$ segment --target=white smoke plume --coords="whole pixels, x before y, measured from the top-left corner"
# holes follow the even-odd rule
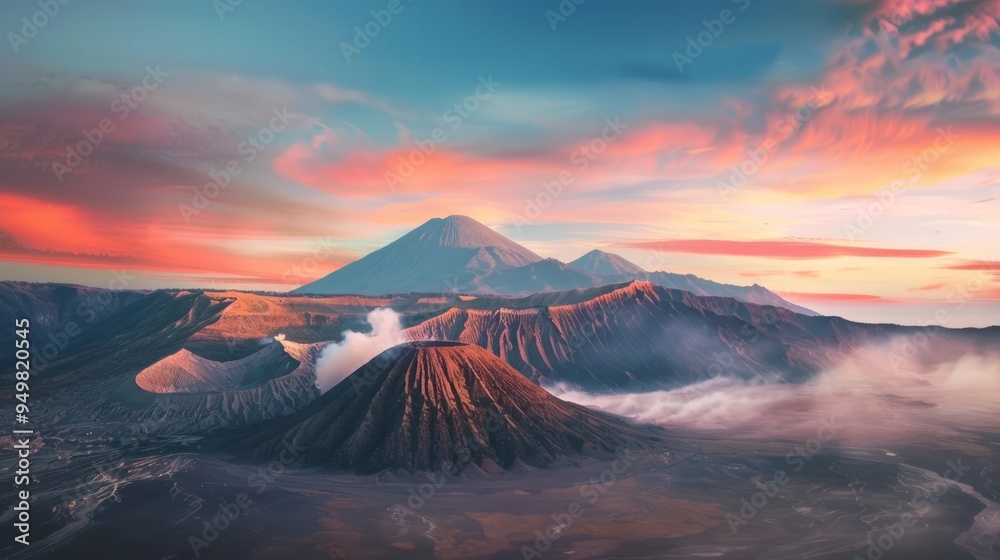
[[[380,308],[370,312],[366,319],[372,328],[371,332],[363,333],[347,330],[342,341],[328,345],[322,352],[316,364],[317,386],[324,393],[383,351],[406,341],[400,321],[400,316],[393,310],[386,308]]]
[[[257,343],[264,346],[274,343],[275,341],[280,342],[285,340],[286,334],[280,333],[272,337],[264,337],[257,340]]]

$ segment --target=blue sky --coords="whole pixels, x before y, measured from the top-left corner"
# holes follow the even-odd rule
[[[0,4],[7,54],[0,62],[0,196],[8,211],[0,221],[0,252],[7,278],[97,283],[115,267],[134,269],[137,287],[190,285],[290,289],[285,271],[304,261],[321,241],[335,247],[316,277],[357,258],[435,216],[468,214],[546,256],[569,260],[596,247],[617,252],[640,264],[738,284],[761,283],[806,306],[855,318],[923,323],[964,284],[982,280],[962,324],[987,324],[1000,299],[995,263],[997,168],[994,155],[1000,99],[997,0],[832,0],[828,1],[746,0],[599,2],[305,2],[246,0],[221,15],[213,0],[161,2],[111,1],[96,3],[70,1],[53,17],[39,16],[39,2],[21,1]],[[119,122],[113,103],[136,91],[151,72],[166,76]],[[107,118],[113,128],[77,166],[70,152]],[[204,197],[213,175],[234,161],[240,170],[215,196]],[[347,58],[343,49],[367,25],[376,35]],[[248,161],[239,146],[262,133],[269,139]],[[20,40],[24,18],[46,20],[35,36]],[[279,130],[268,130],[276,110],[296,116]],[[418,162],[402,182],[388,178],[408,169],[405,160]],[[553,199],[551,185],[563,173],[568,180]],[[611,141],[604,127],[621,122]]]

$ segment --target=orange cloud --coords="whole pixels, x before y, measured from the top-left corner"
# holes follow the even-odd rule
[[[948,285],[947,283],[942,282],[938,283],[934,283],[923,285],[918,287],[908,288],[909,291],[932,291],[940,289]]]
[[[957,270],[983,271],[987,271],[1000,274],[1000,262],[994,261],[967,261],[963,263],[944,267],[948,269]]]
[[[0,205],[4,210],[0,215],[0,230],[11,236],[19,244],[28,248],[69,253],[121,254],[125,252],[124,245],[96,229],[94,216],[79,208],[55,202],[47,202],[8,193],[0,192]]]
[[[821,302],[852,302],[875,303],[894,303],[894,300],[877,295],[865,294],[841,293],[819,293],[797,292],[791,292],[784,295],[793,300]]]

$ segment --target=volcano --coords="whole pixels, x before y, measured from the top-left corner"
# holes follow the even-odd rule
[[[455,293],[485,295],[524,296],[535,293],[588,288],[637,280],[648,281],[667,288],[689,291],[697,295],[731,297],[745,302],[783,307],[806,315],[817,315],[812,311],[793,304],[757,284],[747,287],[717,283],[691,275],[647,271],[618,255],[595,250],[568,264],[554,259],[544,259],[533,252],[469,217],[454,215],[446,218],[434,218],[390,244],[315,281],[293,290],[294,294],[353,295],[376,296],[411,294],[434,294]]]
[[[539,256],[473,219],[463,216],[454,215],[446,218],[434,218],[388,245],[320,279],[296,289],[293,293],[344,294],[378,295],[398,293],[445,293],[455,289],[465,289],[475,283],[475,279],[494,271],[521,267],[543,260]]]
[[[410,342],[385,351],[298,413],[229,435],[224,448],[262,460],[272,459],[290,448],[301,458],[301,467],[323,466],[363,473],[441,471],[452,475],[489,474],[538,467],[586,456],[610,456],[623,447],[648,449],[661,440],[658,429],[633,426],[621,419],[559,400],[534,384],[497,357],[480,347],[456,342]]]

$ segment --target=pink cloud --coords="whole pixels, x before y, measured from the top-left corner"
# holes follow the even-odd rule
[[[798,292],[784,294],[790,298],[797,301],[830,302],[839,302],[882,303],[894,303],[896,300],[877,295],[867,294],[841,293],[820,293]]]
[[[688,240],[644,241],[621,243],[620,247],[644,249],[668,253],[684,253],[708,255],[720,255],[783,259],[823,259],[845,257],[897,258],[934,258],[952,254],[946,251],[913,249],[897,249],[840,245],[824,243],[793,241],[740,241],[697,239]]]

